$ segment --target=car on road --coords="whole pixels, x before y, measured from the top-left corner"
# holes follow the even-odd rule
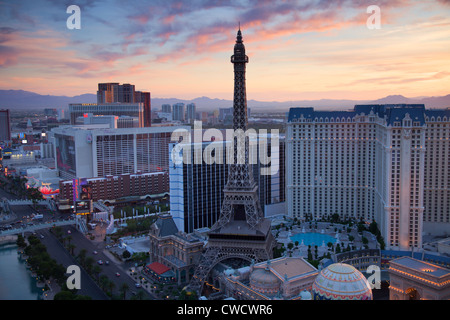
[[[99,253],[97,251],[93,251],[94,256],[95,255]]]
[[[142,287],[141,286],[141,284],[139,283],[135,283],[135,286],[138,288]]]
[[[103,265],[104,262],[102,260],[98,260],[97,262],[99,265]]]
[[[120,273],[117,272],[115,275],[118,277],[120,276]]]

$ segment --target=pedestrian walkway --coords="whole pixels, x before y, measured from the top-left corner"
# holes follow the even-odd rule
[[[60,292],[61,289],[60,286],[56,283],[57,282],[53,280],[47,285],[49,288],[50,289],[44,292],[43,291],[42,298],[44,300],[54,300],[55,295]]]

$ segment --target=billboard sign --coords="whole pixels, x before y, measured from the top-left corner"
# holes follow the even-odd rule
[[[92,211],[92,200],[79,200],[75,202],[75,213],[78,215],[86,215],[91,213]]]

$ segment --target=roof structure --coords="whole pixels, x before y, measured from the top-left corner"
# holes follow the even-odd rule
[[[425,124],[425,116],[431,117],[432,116],[450,117],[450,110],[434,110],[425,110],[425,104],[384,104],[372,105],[368,105],[355,105],[353,110],[343,111],[327,111],[315,110],[311,107],[291,108],[288,115],[288,122],[294,122],[302,118],[307,122],[311,122],[315,119],[322,119],[321,122],[328,118],[329,120],[333,118],[335,122],[341,119],[353,118],[359,115],[368,115],[371,113],[385,119],[388,126],[392,126],[394,122],[403,120],[408,113],[410,119],[415,122],[419,122],[421,126]]]
[[[173,235],[175,235],[178,231],[178,229],[171,215],[162,215],[158,217],[158,218],[153,225],[159,229],[159,236],[162,237]]]
[[[419,260],[406,256],[391,261],[391,263],[395,263],[408,268],[412,269],[416,271],[425,273],[438,278],[446,276],[450,276],[450,270],[424,261]]]
[[[162,275],[167,272],[170,271],[170,268],[169,268],[163,264],[162,264],[158,262],[154,262],[150,264],[146,267],[154,272],[159,275]]]
[[[321,271],[314,282],[312,288],[315,300],[372,300],[373,298],[372,291],[369,282],[362,273],[352,266],[344,263],[334,263]]]

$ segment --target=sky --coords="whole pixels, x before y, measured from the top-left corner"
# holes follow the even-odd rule
[[[320,0],[286,1],[279,0],[183,1],[159,0],[152,1],[78,0],[27,0],[8,1],[0,0],[0,89],[21,89],[41,94],[73,96],[88,93],[96,93],[98,83],[105,82],[131,83],[139,90],[151,92],[152,97],[190,99],[203,96],[231,100],[233,95],[233,66],[230,61],[238,28],[240,24],[249,61],[247,65],[247,98],[262,101],[283,101],[329,99],[345,99],[368,100],[399,94],[409,97],[440,96],[450,94],[450,0],[415,1],[411,0],[340,0],[326,1]],[[70,4],[80,7],[80,29],[69,29],[66,22],[74,12],[66,12]],[[380,28],[369,28],[367,22],[376,12],[366,10],[372,4],[380,9]]]

